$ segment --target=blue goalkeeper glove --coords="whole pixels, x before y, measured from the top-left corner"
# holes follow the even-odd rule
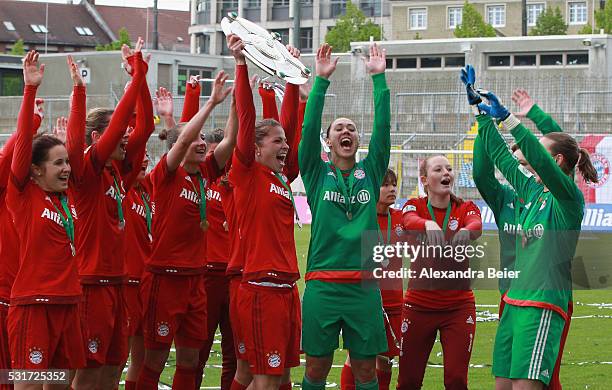
[[[474,67],[469,64],[461,69],[460,79],[464,84],[466,88],[466,93],[469,105],[476,105],[482,102],[481,96],[479,94],[474,88],[475,80],[476,76]]]
[[[496,119],[499,121],[503,121],[509,117],[510,113],[505,106],[503,106],[499,100],[496,95],[489,91],[479,90],[479,95],[484,97],[489,101],[489,105],[482,103],[478,104],[479,110]]]

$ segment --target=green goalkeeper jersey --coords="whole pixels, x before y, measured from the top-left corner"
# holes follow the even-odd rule
[[[515,241],[515,270],[520,272],[517,278],[512,279],[508,292],[504,299],[507,303],[519,306],[533,306],[552,309],[566,317],[568,303],[571,299],[571,262],[575,253],[584,211],[584,197],[572,178],[565,174],[535,136],[520,123],[510,130],[524,156],[540,177],[543,185],[537,183],[533,175],[514,159],[489,116],[481,115],[477,117],[479,128],[479,134],[492,160],[515,190],[518,196],[524,200],[524,206],[517,219],[522,228]]]
[[[518,218],[524,205],[524,203],[511,186],[499,183],[495,176],[495,167],[479,134],[474,141],[473,174],[474,181],[483,199],[491,209],[498,227],[498,233],[500,245],[500,269],[514,270],[515,250],[516,235],[520,228]],[[531,120],[542,134],[547,134],[553,132],[563,132],[562,128],[556,123],[552,117],[542,110],[535,103],[527,114],[527,118]],[[508,290],[511,280],[507,278],[499,278],[499,289],[502,294]]]
[[[320,137],[321,121],[326,91],[330,83],[327,79],[316,77],[306,106],[301,140],[298,151],[298,161],[312,216],[311,235],[307,261],[306,280],[357,281],[362,278],[362,271],[371,267],[372,247],[376,243],[378,227],[376,208],[380,188],[390,159],[390,94],[384,73],[373,75],[374,121],[373,132],[370,140],[367,157],[359,162],[349,171],[339,171],[330,163],[324,162],[320,156]]]

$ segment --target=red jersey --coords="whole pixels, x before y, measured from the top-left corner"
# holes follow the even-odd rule
[[[180,166],[174,172],[169,172],[167,168],[167,156],[165,154],[150,174],[156,208],[156,217],[153,222],[153,234],[155,238],[151,255],[147,264],[147,269],[153,272],[194,273],[203,272],[206,256],[206,233],[200,228],[200,189],[198,175],[187,173],[184,168]],[[205,161],[200,165],[200,173],[205,183],[205,189],[211,181],[215,180],[222,174],[213,155],[206,157]]]
[[[150,196],[150,182],[146,179],[136,185],[128,191],[126,202],[126,238],[125,253],[127,273],[130,280],[140,280],[144,269],[145,260],[150,257],[152,246],[152,236],[148,230],[147,221],[147,211],[152,219],[155,212],[155,205]]]
[[[240,234],[240,225],[235,205],[234,189],[232,184],[230,182],[229,185],[221,187],[221,195],[223,208],[228,223],[229,251],[230,251],[229,260],[226,270],[226,275],[241,275],[243,271],[244,261],[244,250]]]
[[[444,309],[457,308],[462,305],[474,303],[474,298],[469,279],[450,279],[446,280],[429,278],[425,279],[419,279],[423,268],[429,268],[440,271],[466,271],[469,267],[469,261],[457,261],[451,258],[419,258],[412,263],[410,268],[417,277],[410,280],[404,299],[406,303],[429,309]],[[482,230],[480,211],[472,201],[465,201],[459,204],[453,201],[445,235],[447,241],[451,240],[455,233],[463,228],[470,230],[472,239],[478,238]],[[403,207],[403,221],[404,229],[411,233],[417,231],[425,231],[425,222],[432,219],[427,206],[428,198],[412,198]],[[442,227],[447,210],[432,207],[435,217],[435,221]],[[451,290],[449,286],[457,286],[462,289]]]
[[[54,303],[63,304],[76,303],[80,300],[81,290],[78,280],[76,264],[70,239],[59,214],[68,219],[70,213],[76,225],[77,221],[76,209],[71,199],[66,197],[66,211],[60,201],[60,195],[47,193],[29,178],[32,159],[33,122],[32,118],[36,87],[26,85],[21,109],[19,114],[16,140],[11,165],[11,172],[7,187],[6,204],[13,218],[20,245],[19,252],[19,268],[11,292],[11,304]]]
[[[403,225],[402,221],[403,215],[402,211],[391,208],[389,208],[389,214],[378,214],[378,223],[381,231],[383,244],[393,244],[399,242],[403,233]],[[380,281],[380,286],[383,304],[383,308],[401,308],[403,300],[403,279],[395,278],[393,279],[384,279]],[[392,257],[385,269],[395,271],[400,271],[402,267],[402,258]],[[389,223],[391,227],[390,235],[388,232]]]
[[[207,247],[206,256],[206,268],[208,271],[225,273],[229,259],[230,253],[230,245],[229,232],[226,228],[226,218],[222,203],[223,201],[223,187],[227,187],[230,183],[222,184],[218,180],[209,187],[206,192],[206,213],[208,221],[210,225],[206,233]]]

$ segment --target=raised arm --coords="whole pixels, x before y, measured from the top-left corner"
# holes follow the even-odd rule
[[[381,185],[385,173],[388,167],[390,156],[390,138],[391,118],[390,91],[385,80],[386,58],[385,49],[380,49],[375,43],[370,46],[369,58],[366,63],[366,68],[371,76],[373,81],[374,119],[373,130],[368,149],[368,153],[365,164],[369,165],[369,172],[373,173],[376,181],[375,186],[377,187]],[[378,199],[378,194],[375,194],[375,198]]]
[[[188,122],[199,110],[199,100],[201,92],[201,88],[199,80],[199,76],[191,76],[189,80],[186,84],[186,89],[182,113],[180,120],[180,122]]]
[[[172,128],[177,125],[173,115],[174,107],[172,94],[166,89],[160,86],[155,93],[155,98],[154,102],[156,111],[160,118],[163,122],[163,127],[167,130]]]
[[[135,54],[139,59],[134,62],[134,70],[133,79],[114,111],[111,118],[109,125],[95,145],[95,152],[94,156],[96,165],[102,167],[110,157],[113,151],[123,136],[133,114],[140,91],[141,85],[144,80],[144,72],[141,48],[144,43],[140,37],[136,45]]]
[[[68,120],[66,124],[66,146],[71,167],[71,181],[78,181],[82,177],[85,143],[86,113],[86,88],[77,65],[71,56],[67,56],[67,62],[73,85],[73,90],[71,99],[70,112]],[[63,125],[65,119],[58,121],[58,128]]]
[[[310,180],[310,175],[316,174],[324,163],[321,159],[321,152],[320,135],[323,111],[325,99],[325,94],[330,83],[329,78],[335,70],[339,58],[331,59],[332,48],[325,42],[317,51],[315,68],[316,70],[316,76],[306,106],[301,139],[298,151],[298,160],[300,171],[304,180]]]
[[[500,184],[495,175],[495,167],[494,163],[489,156],[481,136],[477,135],[474,142],[473,155],[473,178],[479,192],[485,201],[494,213],[497,218],[503,202],[503,193],[504,189],[501,183]]]
[[[229,35],[227,39],[228,46],[236,61],[235,88],[236,110],[239,123],[239,132],[237,141],[236,154],[240,161],[247,166],[252,165],[254,161],[255,145],[255,124],[256,116],[252,92],[249,84],[248,71],[245,58],[242,52],[244,45],[238,36],[234,35]]]
[[[18,115],[17,132],[14,151],[11,166],[11,174],[13,182],[19,190],[23,190],[29,179],[30,175],[30,168],[32,161],[32,146],[33,134],[32,129],[34,125],[33,120],[34,106],[37,88],[41,84],[44,73],[44,64],[39,65],[38,61],[39,55],[36,51],[31,51],[26,54],[23,64],[24,86],[24,93],[21,107]]]
[[[180,165],[190,145],[200,134],[201,129],[215,107],[223,101],[230,93],[231,89],[222,90],[228,77],[222,70],[216,77],[210,98],[204,106],[182,129],[176,142],[167,154],[166,160],[168,172],[174,172]]]
[[[276,103],[276,94],[274,90],[270,88],[265,88],[262,84],[258,88],[258,92],[260,96],[262,101],[263,117],[265,119],[272,119],[279,120],[279,115]]]
[[[518,116],[525,116],[535,124],[538,131],[545,135],[552,132],[563,132],[563,130],[551,116],[545,112],[535,103],[526,90],[522,89],[518,89],[513,92],[512,98],[513,102],[519,106],[519,112],[515,114]]]
[[[238,118],[236,110],[236,102],[234,98],[232,100],[230,110],[224,131],[224,138],[217,146],[214,151],[214,155],[217,165],[221,169],[223,169],[230,159],[237,142],[238,126]]]
[[[301,139],[302,134],[301,130],[303,125],[306,102],[308,95],[306,94],[303,100],[301,95],[299,104],[298,109],[297,121],[295,125],[295,135],[291,144],[289,144],[290,147],[288,157],[288,161],[286,167],[286,175],[290,184],[299,174],[298,154],[298,150]],[[301,94],[301,88],[304,86],[300,86],[300,96]]]

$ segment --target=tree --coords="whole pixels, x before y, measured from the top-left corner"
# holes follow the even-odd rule
[[[104,45],[97,45],[95,49],[98,51],[112,51],[121,50],[122,45],[125,44],[132,47],[130,37],[128,32],[126,28],[122,27],[118,32],[119,36],[119,39],[108,44]]]
[[[593,34],[593,29],[591,24],[589,23],[588,23],[582,27],[578,32],[578,34]]]
[[[470,4],[466,1],[463,6],[462,17],[462,24],[456,27],[454,33],[455,37],[460,38],[487,37],[495,37],[496,33],[493,27],[485,22],[483,18],[473,5]]]
[[[11,49],[9,53],[9,54],[22,56],[25,55],[25,50],[24,43],[23,39],[18,39],[15,43]]]
[[[327,34],[325,38],[326,42],[330,44],[336,52],[345,52],[350,50],[350,43],[360,41],[368,41],[371,36],[376,40],[381,40],[381,34],[380,26],[367,19],[360,9],[350,1],[347,1],[345,14],[338,18],[336,24]]]
[[[604,29],[605,34],[609,34],[612,30],[612,1],[606,1],[604,9],[597,10],[595,13],[595,17],[597,29],[596,30]]]
[[[536,25],[528,34],[533,36],[552,35],[566,35],[568,26],[565,23],[559,7],[555,7],[554,11],[551,7],[547,7],[537,20]]]

